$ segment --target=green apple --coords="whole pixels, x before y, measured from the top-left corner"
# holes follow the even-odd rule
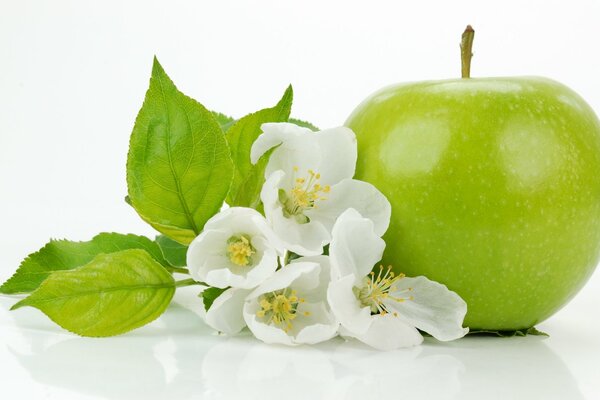
[[[410,276],[423,275],[445,284],[464,298],[469,306],[465,324],[473,329],[510,330],[531,327],[553,314],[578,292],[595,269],[600,256],[600,122],[588,104],[572,90],[554,81],[538,77],[508,77],[500,78],[462,79],[399,84],[379,90],[357,107],[345,124],[357,134],[359,156],[356,177],[375,184],[392,203],[392,220],[385,237],[387,246],[383,261]]]

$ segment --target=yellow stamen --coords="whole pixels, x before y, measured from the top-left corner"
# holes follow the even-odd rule
[[[261,309],[255,313],[260,318],[265,318],[267,324],[272,323],[287,332],[293,328],[292,322],[297,316],[297,309],[299,304],[304,302],[305,299],[298,297],[295,290],[291,290],[286,288],[286,289],[268,293],[263,295],[259,302]],[[301,314],[308,317],[311,313],[306,311]]]
[[[323,186],[318,182],[322,175],[310,169],[307,172],[309,178],[299,177],[294,179],[295,184],[289,193],[281,189],[279,195],[279,200],[283,207],[284,216],[294,218],[300,223],[305,223],[309,221],[304,212],[317,207],[317,202],[328,199],[323,194],[329,193],[331,189],[329,185]],[[294,173],[298,173],[298,167],[294,167]]]
[[[404,297],[403,293],[412,290],[412,288],[408,288],[401,291],[398,291],[396,286],[397,282],[404,278],[404,274],[395,275],[391,270],[391,266],[385,268],[381,265],[377,274],[373,271],[366,277],[364,278],[362,287],[355,289],[355,293],[360,302],[365,306],[370,307],[372,314],[386,315],[391,312],[396,318],[399,314],[389,307],[390,302],[395,302],[400,303],[409,300],[414,300],[413,296]]]
[[[244,235],[237,237],[233,237],[228,240],[227,254],[231,262],[236,265],[241,266],[248,266],[251,262],[251,257],[255,254],[255,250],[252,246],[248,238]]]

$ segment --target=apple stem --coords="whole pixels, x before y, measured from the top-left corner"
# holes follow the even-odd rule
[[[472,48],[474,37],[475,32],[471,25],[468,25],[462,35],[461,45],[460,43],[461,53],[462,68],[461,70],[462,74],[462,78],[470,78],[470,72],[471,62],[473,54],[472,52]]]

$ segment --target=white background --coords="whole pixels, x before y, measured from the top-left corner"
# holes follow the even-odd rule
[[[476,28],[472,76],[541,75],[561,81],[580,94],[600,112],[600,2],[591,1],[352,1],[348,0],[188,1],[0,1],[0,7],[0,281],[7,279],[25,255],[39,248],[51,237],[85,240],[102,231],[154,234],[123,201],[126,190],[124,169],[129,135],[146,89],[154,53],[180,89],[208,107],[237,117],[275,103],[290,82],[295,88],[294,115],[324,127],[340,125],[359,102],[376,89],[394,82],[458,77],[460,72],[458,45],[460,34],[468,22]],[[594,399],[600,397],[600,324],[597,311],[600,298],[600,277],[596,273],[578,296],[560,312],[539,327],[551,334],[550,339],[467,339],[445,346],[429,342],[416,352],[375,353],[337,341],[317,348],[285,349],[260,345],[249,338],[228,339],[216,337],[185,308],[175,308],[153,325],[123,337],[104,340],[79,339],[62,332],[34,310],[7,311],[14,300],[0,297],[0,385],[5,398],[255,398],[331,398],[409,395],[413,398],[497,398]]]

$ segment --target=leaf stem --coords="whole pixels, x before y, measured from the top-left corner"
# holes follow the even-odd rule
[[[461,72],[462,78],[470,78],[470,72],[471,62],[473,54],[472,52],[472,48],[474,37],[475,32],[471,25],[468,25],[462,35],[462,38],[460,46],[461,50]]]
[[[195,281],[196,280],[189,278],[191,279],[187,279],[178,281],[175,282],[175,286],[176,288],[189,286],[198,285],[205,285],[204,283]]]

